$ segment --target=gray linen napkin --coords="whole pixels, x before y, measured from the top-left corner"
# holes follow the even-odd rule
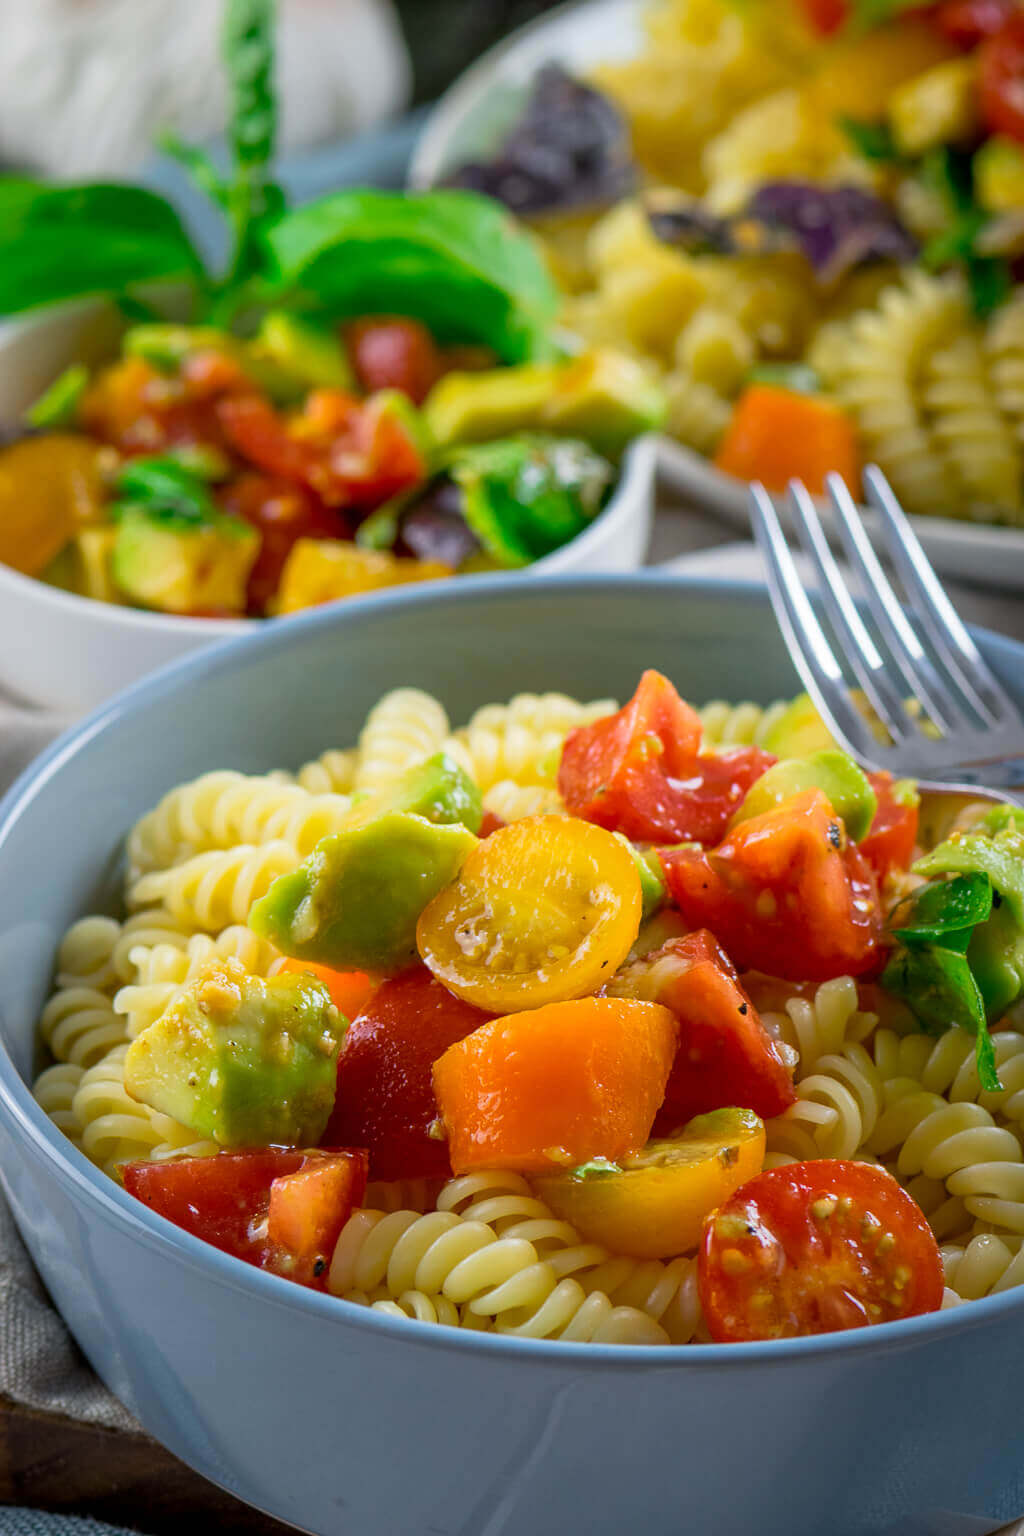
[[[33,1509],[0,1506],[0,1536],[133,1536],[132,1532],[87,1518],[59,1515]]]
[[[95,1376],[50,1300],[21,1241],[6,1202],[0,1199],[0,1392],[17,1403],[105,1427],[140,1432],[137,1421]],[[0,795],[20,772],[70,721],[56,715],[28,710],[0,696]],[[9,1532],[34,1536],[50,1526],[16,1526],[6,1524],[15,1512],[0,1510],[0,1536]],[[82,1530],[101,1530],[82,1521]]]

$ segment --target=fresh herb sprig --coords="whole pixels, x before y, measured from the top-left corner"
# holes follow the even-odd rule
[[[920,887],[896,908],[889,933],[896,947],[880,981],[886,990],[904,999],[927,1033],[940,1035],[954,1023],[975,1037],[977,1070],[982,1088],[989,1092],[1002,1089],[982,995],[967,958],[967,949],[976,928],[990,917],[993,906],[993,887],[988,875],[973,872],[945,880],[934,880]]]
[[[226,0],[221,48],[229,86],[228,171],[223,175],[207,154],[170,136],[161,143],[228,222],[230,256],[222,272],[208,271],[171,204],[148,189],[115,185],[49,186],[21,177],[0,178],[0,316],[79,296],[107,293],[124,307],[136,307],[147,284],[184,282],[194,294],[193,319],[230,328],[240,316],[290,305],[340,317],[370,310],[403,313],[425,321],[442,341],[470,341],[488,346],[508,363],[544,355],[558,307],[558,292],[533,239],[500,205],[471,192],[449,190],[415,195],[363,190],[340,192],[290,212],[272,170],[278,124],[274,74],[274,0]]]

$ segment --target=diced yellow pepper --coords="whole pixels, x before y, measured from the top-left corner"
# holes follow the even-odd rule
[[[448,577],[454,574],[451,567],[440,562],[400,558],[383,551],[364,550],[351,543],[335,540],[299,539],[294,545],[283,568],[276,607],[277,614],[288,614],[331,601],[407,583]]]
[[[1024,208],[1024,144],[1002,136],[993,136],[979,149],[973,160],[975,193],[981,207],[991,213],[1018,212]]]
[[[888,118],[896,147],[906,156],[915,156],[943,144],[957,144],[971,139],[979,128],[979,114],[976,64],[973,57],[968,56],[936,65],[897,89],[890,100]]]

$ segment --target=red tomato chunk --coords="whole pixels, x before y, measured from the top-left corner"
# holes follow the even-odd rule
[[[706,757],[699,754],[702,727],[699,717],[663,675],[651,670],[644,673],[632,701],[616,714],[571,732],[564,745],[557,784],[570,813],[639,841],[672,842],[691,839],[704,843],[717,842],[751,786],[777,759],[753,746]]]
[[[878,967],[882,920],[875,879],[864,857],[847,839],[842,823],[821,791],[808,790],[770,812],[740,823],[718,847],[708,852],[694,846],[659,851],[671,896],[687,922],[712,929],[736,965],[795,980],[823,981],[844,974],[861,975]]]
[[[424,968],[419,966],[383,983],[349,1030],[339,1059],[337,1098],[324,1138],[331,1142],[368,1147],[372,1178],[450,1177],[451,1171],[447,1142],[432,1137],[429,1131],[438,1114],[431,1076],[432,1065],[449,1049],[494,1016],[455,997]]]
[[[123,1166],[124,1188],[161,1216],[217,1248],[254,1265],[308,1285],[320,1285],[340,1230],[364,1195],[367,1173],[367,1154],[360,1149],[270,1149],[258,1151],[224,1152],[210,1158],[188,1158],[168,1163],[138,1162]],[[276,1206],[275,1234],[270,1231],[271,1211]]]
[[[680,1021],[679,1042],[663,1103],[654,1124],[654,1135],[671,1135],[692,1118],[715,1109],[734,1106],[751,1109],[765,1120],[781,1113],[796,1100],[791,1075],[774,1041],[768,1034],[721,946],[710,932],[702,930],[673,941],[622,971],[612,986],[616,994],[633,996],[666,1005]]]
[[[893,792],[893,779],[889,772],[881,772],[867,775],[877,797],[877,808],[869,833],[857,846],[881,883],[892,870],[907,870],[913,858],[918,834],[919,812],[917,796],[910,800],[897,799]]]

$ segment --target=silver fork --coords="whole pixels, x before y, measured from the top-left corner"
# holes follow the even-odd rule
[[[846,558],[864,588],[860,599],[855,599],[829,546],[813,498],[799,480],[789,484],[790,503],[798,541],[814,572],[823,608],[837,644],[832,645],[806,593],[772,499],[760,483],[750,486],[753,529],[766,561],[771,600],[791,656],[812,699],[837,740],[863,765],[917,778],[925,789],[955,791],[971,786],[973,795],[1024,804],[1024,719],[961,622],[884,475],[873,465],[864,472],[866,497],[877,515],[879,539],[903,586],[910,608],[905,610],[883,568],[850,491],[839,475],[829,475],[826,486]],[[881,742],[852,697],[844,661],[891,737]]]

